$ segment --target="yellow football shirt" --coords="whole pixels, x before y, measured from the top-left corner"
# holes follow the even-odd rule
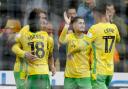
[[[26,79],[28,73],[27,72],[27,65],[28,65],[25,59],[18,56],[17,51],[18,53],[23,50],[20,49],[22,48],[20,44],[19,43],[15,43],[12,47],[12,51],[16,54],[16,60],[14,66],[14,72],[19,72],[20,74],[20,78],[22,79]]]
[[[66,65],[65,73],[65,77],[76,78],[90,77],[90,58],[89,60],[90,56],[89,58],[90,55],[91,47],[86,41],[86,35],[84,34],[83,33],[81,37],[77,37],[74,33],[67,34],[69,35],[66,34],[68,30],[66,30],[68,29],[64,27],[64,28],[61,34],[59,39],[60,43],[65,44],[67,44],[67,55],[71,54],[71,56],[67,56]]]
[[[33,33],[29,31],[29,27],[28,25],[24,27],[23,28],[16,37],[16,42],[21,44],[21,46],[23,50],[19,51],[17,51],[17,54],[18,56],[23,58],[25,53],[26,52],[30,52],[34,55],[38,57],[37,58],[36,60],[31,62],[26,59],[28,63],[28,73],[29,75],[40,74],[47,74],[49,73],[48,62],[48,56],[52,53],[53,49],[53,40],[52,38],[48,36],[47,32],[41,31],[34,33]]]
[[[109,23],[100,23],[93,25],[89,30],[87,34],[87,35],[90,39],[90,41],[92,44],[94,61],[93,59],[93,73],[101,74],[106,75],[112,75],[114,70],[113,67],[114,67],[113,64],[114,66],[113,62],[113,58],[115,47],[115,43],[120,41],[120,36],[117,28],[116,25]]]
[[[22,58],[18,56],[17,51],[19,53],[21,50],[22,52],[20,44],[17,43],[12,46],[12,50],[16,55],[16,60],[14,66],[14,72],[18,72],[22,71],[23,67],[22,68],[23,64],[25,67],[24,63],[25,65],[25,60]]]

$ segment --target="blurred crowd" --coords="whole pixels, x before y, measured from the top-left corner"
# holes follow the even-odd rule
[[[63,12],[66,11],[68,17],[75,17],[76,15],[80,16],[84,18],[86,24],[86,28],[84,32],[86,34],[88,30],[91,25],[95,24],[92,11],[91,12],[92,7],[101,2],[98,0],[9,0],[1,0],[0,9],[0,57],[0,70],[13,70],[13,68],[15,60],[15,56],[12,52],[11,49],[13,42],[14,37],[17,32],[19,32],[22,27],[27,23],[26,19],[28,18],[27,15],[33,8],[42,8],[48,12],[48,19],[50,23],[48,26],[49,28],[47,32],[48,32],[48,34],[53,36],[55,45],[54,46],[54,51],[53,55],[56,62],[57,70],[60,71],[64,71],[65,67],[66,59],[66,45],[63,45],[58,42],[58,38],[65,24],[63,16]],[[116,49],[114,57],[115,67],[115,72],[128,72],[128,40],[127,42],[128,36],[128,0],[106,0],[108,1],[108,5],[106,11],[107,14],[109,14],[109,18],[111,18],[110,22],[116,24],[119,30],[119,32],[121,36],[121,41],[117,46],[116,44]]]

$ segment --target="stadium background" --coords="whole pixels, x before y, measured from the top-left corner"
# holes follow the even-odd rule
[[[0,27],[5,19],[8,18],[19,19],[21,23],[22,26],[26,24],[27,22],[27,15],[31,10],[33,8],[37,7],[42,8],[48,11],[48,18],[52,23],[54,27],[55,37],[55,43],[59,43],[57,41],[58,36],[57,35],[59,24],[62,21],[63,17],[63,13],[70,4],[73,3],[76,8],[77,8],[80,3],[82,3],[82,0],[0,0]],[[128,89],[128,52],[128,44],[127,39],[125,43],[124,41],[123,49],[124,48],[123,52],[120,55],[120,60],[117,67],[116,68],[117,71],[115,73],[114,79],[112,82],[112,86],[110,86],[110,89]],[[0,89],[15,89],[15,83],[13,78],[12,69],[6,68],[8,69],[4,68],[6,69],[0,69]],[[117,10],[116,14],[124,19],[127,26],[128,26],[128,0],[112,0],[115,4],[117,8],[115,9]],[[58,48],[56,48],[54,52],[55,56],[57,60],[57,64],[58,76],[60,76],[60,78],[63,78],[63,71],[60,72],[59,67],[58,51]],[[53,77],[51,83],[52,81],[53,87],[53,89],[57,89],[56,87],[61,86],[63,86],[58,84],[57,86],[55,85],[58,83],[56,83],[58,79],[55,77]],[[0,54],[0,64],[2,63],[1,56]],[[12,83],[8,83],[11,79]],[[98,3],[99,3],[98,0],[95,1]],[[126,39],[128,38],[127,36]],[[54,44],[57,45],[59,44]],[[10,61],[12,60],[7,60]],[[63,83],[62,80],[61,82]],[[120,88],[123,87],[125,88]],[[128,29],[127,30],[128,32]]]

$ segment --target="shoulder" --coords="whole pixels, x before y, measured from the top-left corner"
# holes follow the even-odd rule
[[[45,36],[49,36],[47,32],[45,31],[39,31],[38,33],[41,35]]]
[[[18,39],[25,35],[29,32],[29,25],[24,25],[26,26],[23,26],[21,30],[19,30],[21,31],[15,34],[15,39]]]
[[[93,28],[94,28],[101,25],[100,23],[95,23],[97,24],[94,24],[90,27]]]
[[[89,29],[87,33],[87,37],[91,38],[97,35],[99,30],[98,29],[100,28],[100,24],[95,24],[93,25],[89,28]]]
[[[39,34],[40,35],[47,39],[48,40],[52,40],[52,37],[48,35],[49,34],[45,31],[40,31]]]
[[[112,23],[110,25],[114,28],[116,28],[117,30],[117,28],[116,24]]]
[[[96,24],[92,25],[89,29],[89,31],[93,31],[94,30],[98,27],[99,27],[99,24]]]
[[[22,29],[21,29],[19,33],[23,33],[24,32],[29,31],[29,25],[24,26]]]
[[[53,38],[49,36],[48,39],[48,41],[54,43],[54,42]]]
[[[116,24],[111,24],[113,29],[117,32],[118,32],[118,28]]]
[[[67,33],[67,38],[70,38],[74,37],[74,33],[69,33],[68,35]]]

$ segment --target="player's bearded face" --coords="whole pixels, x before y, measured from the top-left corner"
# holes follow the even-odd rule
[[[77,19],[79,20],[75,23],[74,23],[73,27],[76,33],[77,32],[84,32],[85,30],[85,24],[84,19]]]

